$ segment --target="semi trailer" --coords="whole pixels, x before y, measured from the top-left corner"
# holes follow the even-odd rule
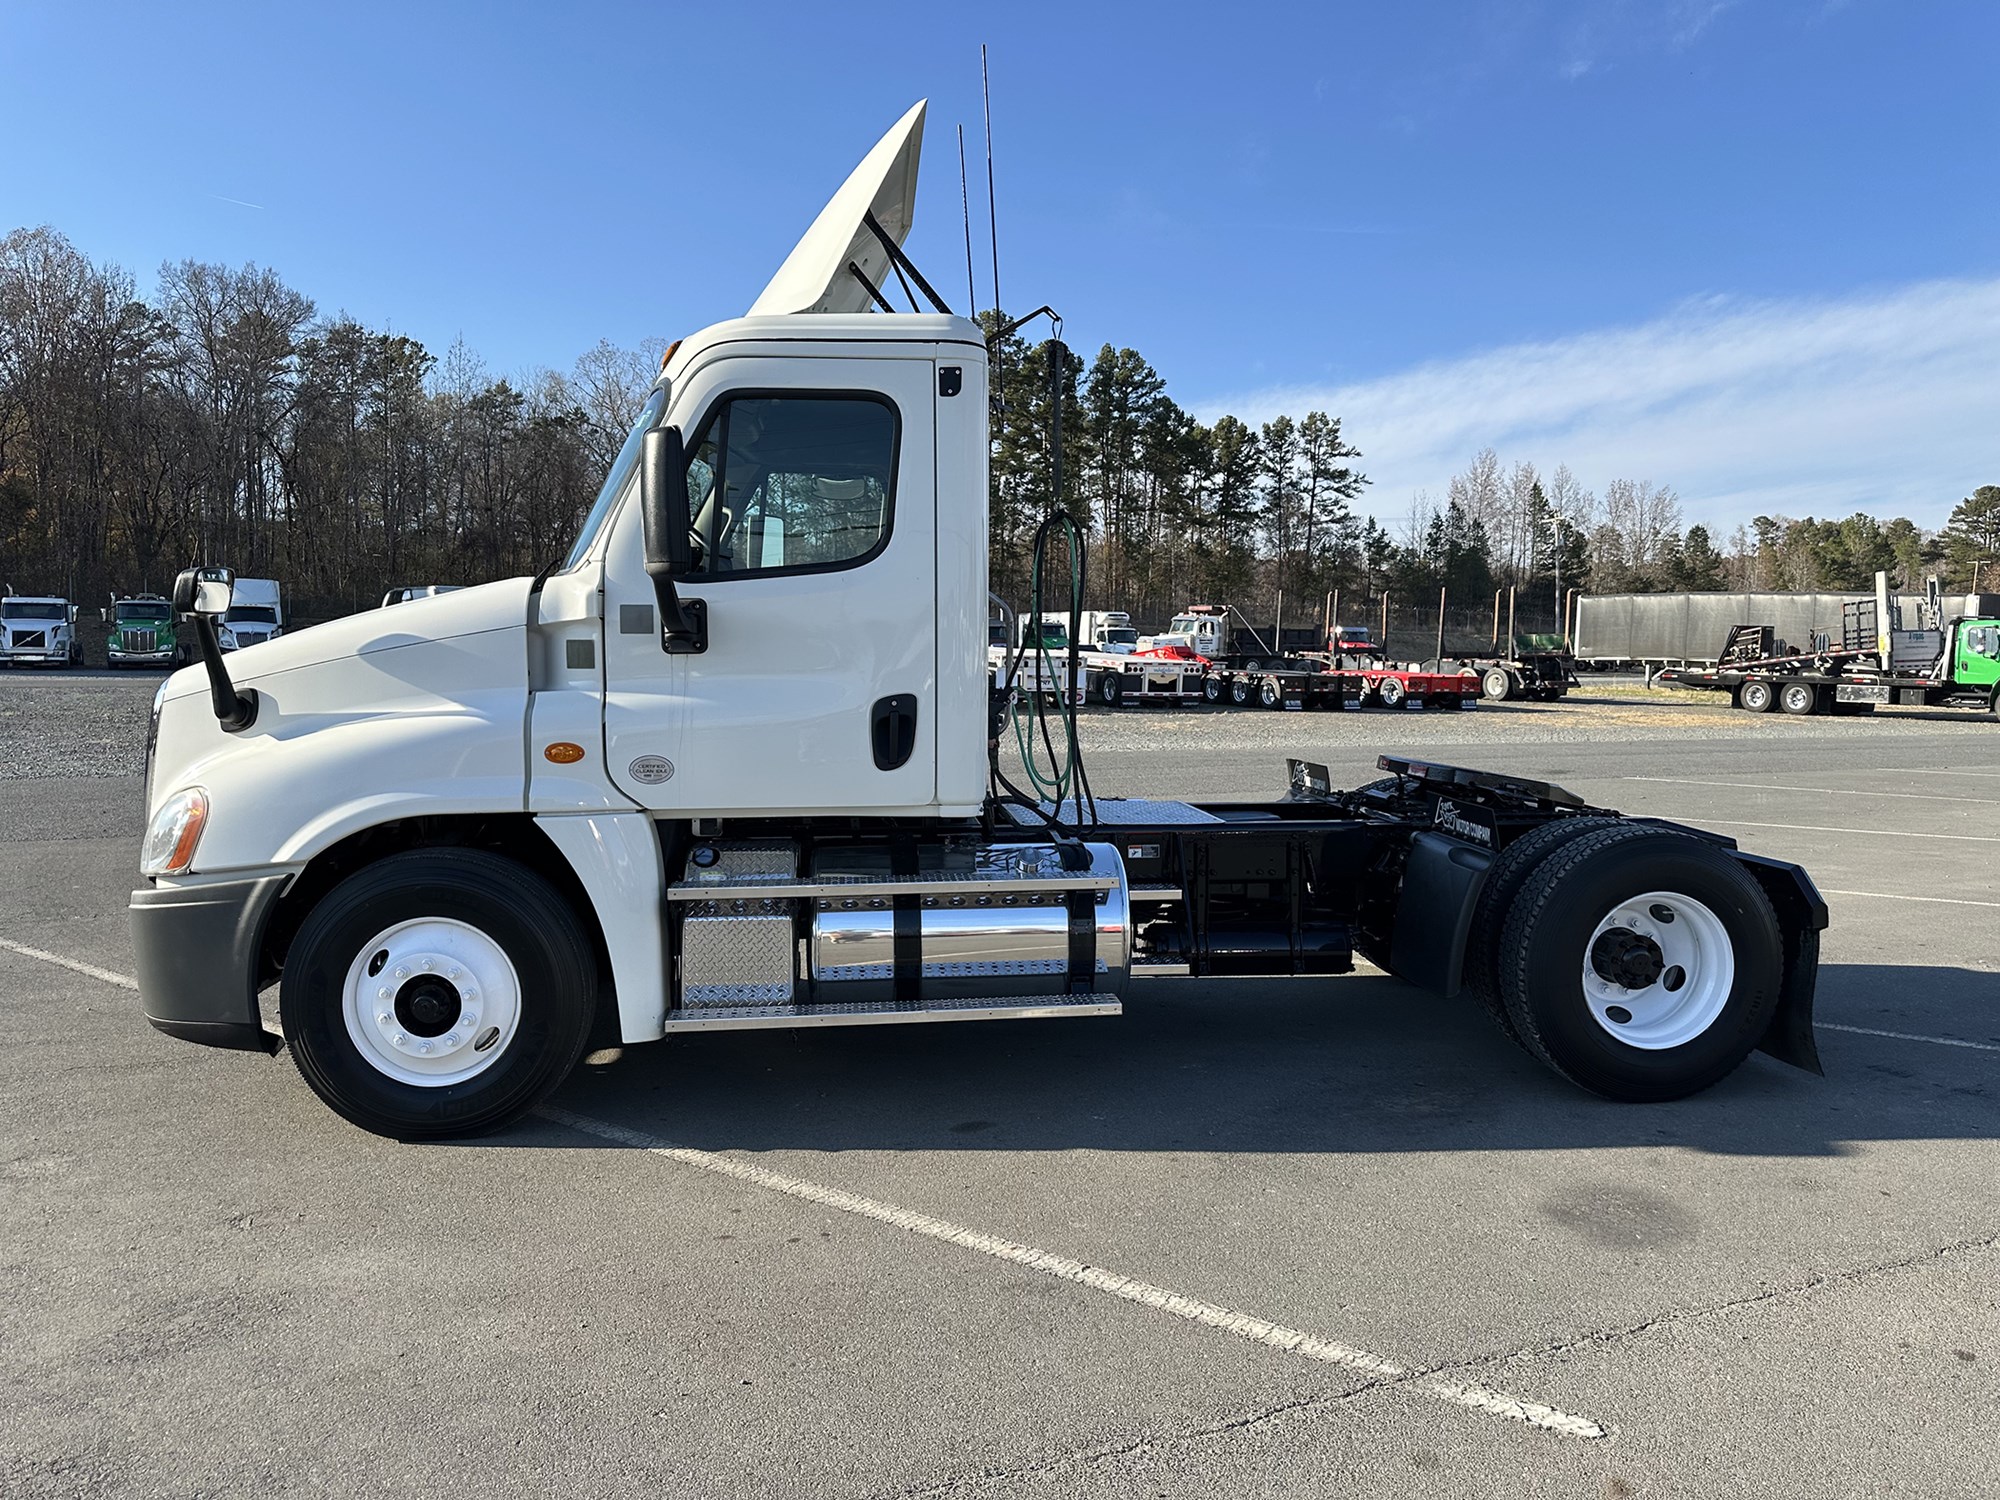
[[[1838,645],[1829,632],[1804,651],[1784,644],[1772,624],[1737,624],[1727,633],[1714,666],[1667,668],[1656,680],[1675,686],[1730,693],[1734,706],[1754,714],[1778,710],[1790,715],[1867,714],[1879,706],[1968,708],[2000,719],[2000,613],[1945,617],[1946,602],[1934,591],[1920,603],[1908,629],[1900,601],[1889,592],[1885,575],[1877,574],[1877,597],[1844,601]]]
[[[1771,625],[1778,641],[1808,653],[1818,637],[1834,635],[1840,628],[1845,607],[1871,599],[1869,592],[1846,592],[1713,592],[1579,596],[1574,604],[1574,655],[1578,663],[1588,668],[1694,666],[1714,664],[1732,626],[1745,622]],[[1975,617],[2000,613],[2000,594],[1944,596],[1938,602],[1944,616]],[[1900,613],[1913,617],[1928,603],[1928,597],[1901,592],[1891,600]]]
[[[1716,1083],[1756,1049],[1817,1072],[1811,1013],[1825,906],[1805,871],[1701,830],[1616,814],[1542,781],[1384,756],[1378,781],[1341,791],[1321,767],[1294,760],[1261,802],[1095,797],[1077,745],[1050,795],[1013,791],[985,661],[989,368],[986,330],[945,307],[901,248],[911,222],[924,107],[920,103],[863,159],[749,310],[677,343],[565,558],[550,570],[314,626],[225,658],[216,636],[233,588],[225,570],[189,569],[175,583],[202,657],[162,685],[147,734],[147,829],[131,909],[142,1010],[162,1033],[211,1046],[290,1054],[308,1087],[353,1124],[399,1139],[453,1138],[507,1126],[563,1080],[594,1035],[638,1043],[689,1031],[1113,1016],[1157,986],[1234,976],[1290,976],[1315,987],[1367,960],[1425,990],[1469,997],[1528,1051],[1583,1088],[1623,1101],[1671,1100]],[[916,282],[935,310],[890,311],[890,278]],[[1243,987],[1214,985],[1203,1003],[1236,1004]],[[276,985],[276,1029],[264,1022],[259,995]]]

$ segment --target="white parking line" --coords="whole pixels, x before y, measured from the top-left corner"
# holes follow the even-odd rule
[[[537,1113],[555,1123],[691,1167],[966,1249],[1311,1360],[1348,1367],[1434,1398],[1573,1437],[1596,1440],[1609,1434],[1598,1422],[1490,1389],[1426,1376],[1375,1354],[1164,1289],[1112,1271],[1007,1240],[905,1208],[698,1149],[683,1147],[636,1130],[547,1106]]]
[[[1925,1043],[1981,1051],[2000,1052],[2000,1044],[1989,1043],[1863,1027],[1819,1021],[1814,1025],[1819,1029]]]
[[[1514,1420],[1562,1435],[1589,1440],[1607,1437],[1610,1430],[1593,1420],[1487,1388],[1424,1375],[1373,1353],[1169,1291],[1139,1280],[837,1188],[793,1177],[555,1107],[544,1107],[535,1113],[565,1127],[705,1171],[987,1255],[1301,1357],[1358,1370],[1382,1382],[1474,1410]],[[0,937],[0,948],[62,967],[134,992],[138,982],[127,976]]]
[[[2000,772],[1984,772],[1947,768],[1926,767],[1922,768],[1885,768],[1877,774],[1913,774],[1950,775],[1988,779],[2000,779]]]
[[[1958,898],[1947,898],[1861,891],[1821,887],[1822,894],[1826,894],[1903,901],[1994,908],[2000,908],[2000,901],[1986,901]]]
[[[0,937],[0,948],[25,956],[53,964],[118,987],[137,992],[138,986],[134,979],[99,967]]]
[[[1783,791],[1812,795],[1844,795],[1939,801],[1964,805],[1970,798],[1959,796],[1813,787],[1797,784],[1748,783],[1710,779],[1635,776],[1620,777],[1623,781],[1694,786],[1712,789],[1757,789]]]
[[[2000,843],[2000,836],[1926,833],[1903,830],[1864,828],[1765,822],[1709,817],[1701,817],[1700,823],[1793,831],[1810,831],[1951,841],[1994,842]]]

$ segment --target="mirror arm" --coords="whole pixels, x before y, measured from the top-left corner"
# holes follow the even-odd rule
[[[215,622],[211,616],[197,613],[193,619],[210,688],[213,709],[221,727],[229,733],[239,732],[251,726],[257,718],[259,702],[256,690],[240,691],[233,685],[224,663]]]

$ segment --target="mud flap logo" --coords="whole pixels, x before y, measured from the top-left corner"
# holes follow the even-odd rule
[[[642,755],[631,762],[627,772],[634,781],[649,785],[661,784],[671,779],[675,769],[673,763],[665,757],[654,755]]]
[[[1497,824],[1493,813],[1485,808],[1462,805],[1440,797],[1436,806],[1433,825],[1436,830],[1488,850],[1495,849]]]

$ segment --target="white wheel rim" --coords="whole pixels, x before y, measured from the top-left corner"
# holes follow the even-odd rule
[[[1645,1051],[1679,1047],[1703,1035],[1722,1013],[1733,989],[1736,968],[1732,941],[1720,918],[1702,902],[1677,892],[1651,891],[1621,900],[1596,926],[1585,946],[1581,967],[1583,991],[1592,1016],[1608,1034],[1625,1044]],[[1620,946],[1619,932],[1629,935],[1623,945],[1636,953],[1636,970],[1658,969],[1649,982],[1625,983],[1601,971],[1599,940],[1611,936],[1607,949]],[[1644,974],[1628,967],[1623,973],[1626,980],[1643,980]]]
[[[343,1014],[348,1033],[365,1062],[385,1076],[417,1087],[443,1087],[467,1081],[489,1068],[506,1052],[518,1028],[521,1007],[519,979],[504,950],[488,934],[468,924],[443,918],[428,918],[392,925],[365,945],[350,964],[343,988]]]

